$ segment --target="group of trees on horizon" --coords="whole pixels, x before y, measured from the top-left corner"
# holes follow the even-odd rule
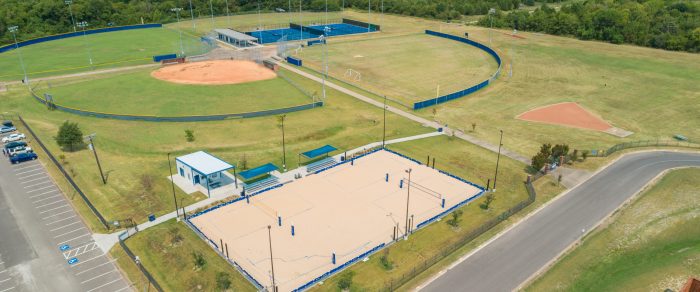
[[[627,43],[671,50],[700,51],[700,4],[691,0],[593,0],[566,2],[557,10],[543,3],[535,9],[517,9],[527,6],[535,6],[535,0],[328,0],[328,11],[337,11],[344,8],[366,10],[371,5],[372,11],[437,19],[448,21],[459,21],[464,15],[486,15],[493,7],[497,12],[491,17],[485,16],[479,21],[479,25],[499,27],[569,36],[587,40],[599,40],[615,43]],[[170,8],[179,7],[186,9],[181,12],[182,19],[190,19],[190,0],[72,0],[70,10],[65,0],[4,0],[0,15],[0,45],[14,42],[8,28],[15,25],[19,27],[18,40],[24,40],[54,34],[73,31],[72,11],[74,22],[87,21],[90,28],[95,28],[142,23],[163,23],[174,22],[176,18]],[[304,11],[325,11],[327,0],[191,0],[194,17],[205,17],[211,14],[224,15],[227,9],[232,15],[257,11],[287,11],[291,3],[292,10],[298,11],[300,2]],[[546,3],[560,0],[545,0]]]

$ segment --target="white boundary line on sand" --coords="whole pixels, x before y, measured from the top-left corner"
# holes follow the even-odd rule
[[[581,185],[597,175],[624,157],[634,154],[649,152],[669,152],[692,153],[699,153],[692,151],[686,151],[662,149],[654,149],[650,150],[643,150],[624,153],[607,164],[599,168],[587,179],[580,182],[572,188],[568,189],[542,205],[532,212],[528,214],[520,220],[512,224],[467,254],[461,257],[446,268],[438,272],[427,280],[416,286],[415,290],[417,291],[423,289],[434,281],[439,278],[449,270],[460,264],[476,253],[483,249],[492,242],[498,239],[511,230],[538,213],[542,210],[566,195],[572,190],[577,188]],[[527,280],[519,285],[518,290],[531,279],[532,275]],[[592,230],[596,229],[598,225],[590,229]],[[626,203],[622,203],[621,207]],[[603,219],[610,218],[608,216]],[[619,207],[614,210],[619,210]],[[540,273],[544,271],[537,271]],[[567,247],[568,250],[571,247]]]

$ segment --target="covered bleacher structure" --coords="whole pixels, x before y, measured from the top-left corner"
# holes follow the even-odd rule
[[[250,35],[233,30],[229,29],[215,29],[216,34],[218,39],[222,41],[233,45],[237,47],[248,47],[257,45],[258,39]]]
[[[279,179],[270,173],[278,170],[278,167],[271,163],[268,163],[263,165],[238,173],[238,175],[242,180],[244,191],[244,195],[247,195],[263,189],[277,185],[279,183]]]
[[[338,149],[330,145],[324,145],[324,146],[311,150],[304,152],[299,154],[299,165],[305,164],[306,166],[307,173],[311,173],[333,165],[338,162],[332,157],[328,154]],[[302,158],[306,159],[302,163]]]

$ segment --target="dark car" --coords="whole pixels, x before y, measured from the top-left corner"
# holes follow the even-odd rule
[[[10,157],[10,162],[13,164],[17,164],[26,161],[34,160],[38,158],[38,154],[31,152],[29,153],[21,153],[14,156]]]
[[[10,142],[6,144],[5,144],[4,148],[7,150],[9,150],[18,147],[23,147],[27,146],[27,143],[22,141],[17,141],[13,142]]]
[[[7,127],[12,127],[14,126],[12,122],[13,121],[10,121],[6,120],[2,122],[2,126]]]

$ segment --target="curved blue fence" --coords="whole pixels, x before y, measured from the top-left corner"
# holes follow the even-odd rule
[[[6,52],[14,49],[17,47],[22,47],[40,43],[50,41],[74,37],[83,35],[82,31],[77,31],[79,32],[74,32],[54,35],[32,39],[16,43],[18,45],[12,44],[6,45],[0,47],[0,53]],[[162,24],[141,24],[139,25],[131,25],[88,30],[87,30],[83,33],[87,34],[96,34],[100,33],[120,31],[129,30],[151,28],[157,28],[162,27]]]
[[[501,68],[501,58],[494,50],[487,46],[472,40],[462,37],[429,30],[425,30],[425,34],[436,36],[453,40],[468,44],[478,48],[486,52],[494,58],[498,65],[498,70],[488,79],[480,83],[469,88],[448,94],[443,96],[414,103],[413,109],[416,110],[439,104],[471,94],[489,85],[499,75]]]

